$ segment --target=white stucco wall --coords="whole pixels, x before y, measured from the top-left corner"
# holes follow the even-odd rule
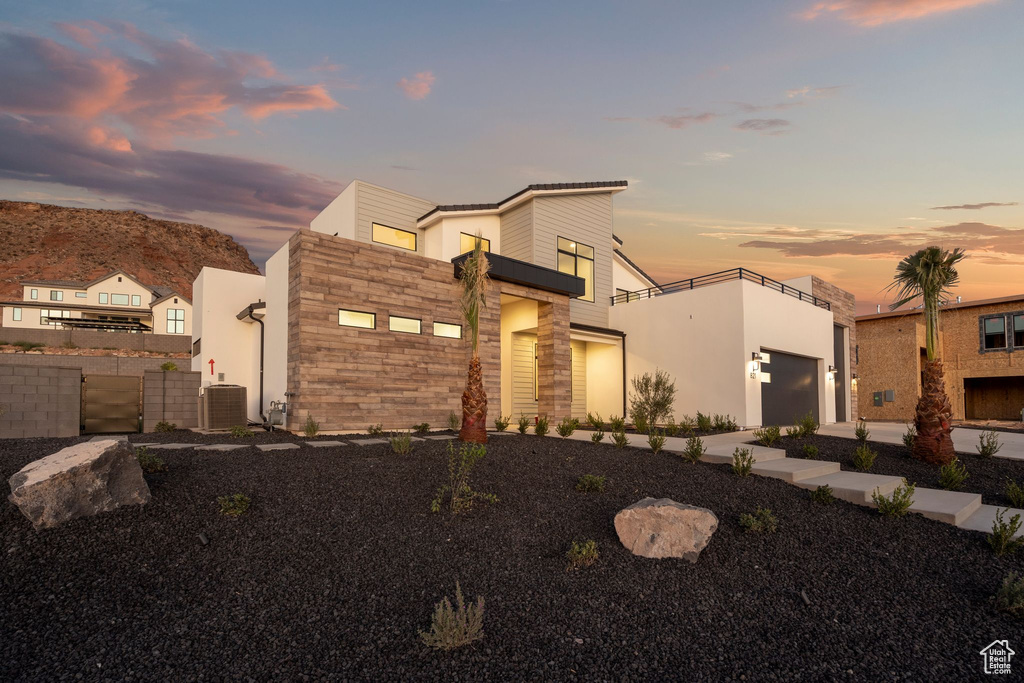
[[[650,284],[636,275],[628,265],[622,262],[620,257],[616,254],[613,255],[612,277],[613,291],[607,294],[610,296],[618,293],[614,290],[623,289],[632,292],[649,288]]]
[[[425,248],[424,253],[427,257],[449,261],[462,253],[460,242],[462,232],[474,236],[478,233],[484,238],[490,240],[490,249],[492,253],[501,254],[500,235],[500,215],[484,215],[480,216],[448,217],[436,222],[421,233]]]
[[[264,404],[267,409],[271,401],[285,401],[287,388],[288,311],[289,257],[289,246],[287,242],[266,261],[266,313],[264,318],[265,330],[264,363]]]
[[[614,415],[618,416],[623,414],[622,392],[622,351],[621,340],[572,331],[571,339],[586,343],[586,411],[598,414],[605,420]]]

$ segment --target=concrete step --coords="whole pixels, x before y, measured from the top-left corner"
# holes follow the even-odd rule
[[[922,488],[917,488],[915,492],[910,511],[921,514],[926,517],[958,526],[981,508],[981,495],[977,494]]]
[[[830,486],[836,498],[860,505],[871,504],[873,492],[877,490],[883,495],[889,496],[903,481],[901,477],[890,476],[856,472],[840,471],[835,473],[804,479],[794,483],[799,487],[812,490],[824,485]]]
[[[961,528],[978,531],[986,533],[990,533],[996,516],[996,512],[1000,510],[1003,511],[1003,521],[1008,523],[1014,515],[1020,514],[1023,522],[1024,520],[1024,509],[1008,508],[1001,508],[997,506],[987,505],[981,505],[975,512],[957,524]],[[1013,537],[1017,538],[1024,537],[1024,524]]]
[[[756,463],[782,459],[785,459],[785,450],[772,448],[768,448],[761,446],[753,446],[720,445],[707,447],[707,451],[701,461],[722,464],[720,463],[732,464],[734,452],[737,447],[750,449]]]
[[[817,477],[835,473],[840,471],[840,464],[835,462],[798,459],[792,459],[784,457],[755,463],[751,471],[757,475],[777,478],[790,483],[794,483]]]

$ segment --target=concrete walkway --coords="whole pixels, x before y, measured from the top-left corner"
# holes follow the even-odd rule
[[[881,422],[866,422],[870,435],[869,440],[886,443],[902,444],[907,425],[901,423]],[[1024,433],[996,432],[1002,447],[995,457],[1016,460],[1024,460]],[[976,453],[982,429],[954,428],[952,432],[954,447],[957,452]],[[857,423],[851,422],[822,425],[818,433],[822,435],[855,438],[854,431]]]

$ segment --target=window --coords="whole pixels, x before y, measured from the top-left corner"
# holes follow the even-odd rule
[[[174,309],[168,308],[167,313],[166,328],[167,334],[184,334],[184,309]]]
[[[70,311],[52,310],[42,309],[40,312],[40,324],[57,326],[61,324],[57,319],[62,318],[71,318]]]
[[[1015,314],[1013,317],[1013,345],[1017,348],[1024,348],[1024,314]]]
[[[473,251],[475,247],[476,236],[465,233],[460,233],[460,254],[462,254]],[[481,238],[482,246],[482,250],[489,253],[491,249],[490,239]]]
[[[75,295],[76,298],[87,298],[87,293],[85,292],[76,292]]]
[[[192,357],[194,358],[200,355],[201,351],[201,339],[196,339],[192,345]]]
[[[1006,348],[1005,318],[1002,316],[983,319],[984,343],[984,349],[1001,349]]]
[[[17,307],[13,309],[13,321],[22,321],[23,313],[23,309]]]
[[[108,304],[108,294],[106,293],[99,293],[98,298],[99,303],[102,304]]]
[[[389,316],[389,329],[393,331],[406,333],[421,334],[421,321],[418,319],[394,316]]]
[[[30,299],[35,300],[39,299],[38,298],[38,290],[34,288],[30,290]]]
[[[132,295],[131,300],[131,305],[136,307],[141,306],[141,295]]]
[[[443,337],[459,339],[462,338],[462,329],[461,325],[448,323],[434,322],[433,325],[433,335],[437,337]]]
[[[110,300],[111,304],[116,305],[123,305],[127,306],[130,302],[130,298],[128,294],[110,294]]]
[[[376,223],[372,223],[372,241],[378,243],[413,251],[417,251],[417,237],[416,233],[387,226]]]
[[[561,272],[582,278],[585,282],[585,291],[581,299],[585,301],[594,302],[594,248],[587,246],[558,236],[557,241],[557,269]]]
[[[63,291],[59,290],[50,290],[50,301],[63,301]]]
[[[339,309],[338,317],[339,325],[342,326],[375,329],[376,325],[376,317],[374,313],[370,313]]]

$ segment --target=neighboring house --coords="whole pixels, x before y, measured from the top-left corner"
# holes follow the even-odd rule
[[[952,403],[953,419],[984,419],[1021,420],[1024,407],[1024,294],[993,299],[950,303],[941,308],[938,357],[942,360],[947,393]],[[925,341],[923,313],[918,309],[858,316],[857,323],[860,362],[858,384],[861,396],[860,415],[866,418],[884,420],[912,420],[920,393]]]
[[[626,413],[629,377],[661,367],[673,375],[677,387],[676,416],[697,412],[730,414],[741,424],[788,423],[808,411],[824,422],[848,419],[855,405],[848,381],[853,327],[853,296],[811,277],[782,284],[742,268],[672,284],[658,284],[622,252],[623,242],[613,234],[613,195],[626,189],[626,181],[532,185],[496,203],[443,205],[356,180],[266,262],[266,277],[204,268],[195,282],[196,319],[193,335],[193,369],[203,371],[208,382],[246,385],[251,418],[267,412],[270,401],[288,401],[288,427],[297,430],[310,414],[327,430],[364,430],[372,423],[400,429],[424,421],[440,427],[451,412],[459,413],[468,357],[459,307],[459,267],[479,234],[490,257],[491,292],[481,320],[481,354],[491,417],[547,414],[553,420],[595,412],[606,418]]]
[[[3,328],[58,329],[86,329],[191,336],[192,306],[189,300],[167,287],[145,285],[126,272],[118,270],[90,282],[46,280],[22,281],[23,296],[21,301],[3,301]]]

